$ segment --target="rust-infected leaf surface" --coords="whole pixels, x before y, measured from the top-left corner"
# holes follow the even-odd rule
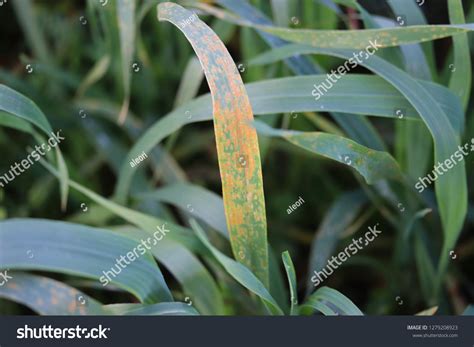
[[[44,277],[17,272],[10,272],[9,274],[12,278],[0,288],[0,298],[8,299],[22,304],[30,308],[41,315],[102,315],[107,314],[100,303],[82,293],[74,288],[57,281]]]
[[[214,125],[226,218],[233,252],[236,259],[251,269],[268,288],[268,254],[265,207],[260,156],[256,131],[249,125],[253,118],[253,112],[242,80],[235,64],[223,43],[213,31],[193,13],[176,4],[168,2],[158,5],[158,20],[171,22],[182,31],[193,47],[202,65],[212,96]]]

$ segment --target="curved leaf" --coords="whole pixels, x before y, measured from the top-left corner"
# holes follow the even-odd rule
[[[198,218],[223,235],[224,237],[229,238],[225,218],[224,206],[221,197],[214,193],[199,186],[187,183],[179,183],[172,185],[168,185],[153,192],[140,194],[138,198],[149,199],[172,204],[193,216]]]
[[[402,179],[402,174],[397,163],[387,152],[376,151],[360,145],[353,141],[340,136],[321,132],[304,132],[273,129],[264,123],[256,121],[254,125],[259,133],[268,136],[282,137],[295,145],[312,152],[340,162],[353,168],[364,177],[368,184],[372,184],[379,180],[388,179]]]
[[[359,143],[377,150],[384,150],[385,146],[372,125],[364,116],[358,116],[348,117],[344,114],[334,113],[329,114],[349,136]],[[258,9],[250,4],[245,0],[236,1],[232,0],[216,0],[217,3],[244,18],[254,24],[269,25],[273,23]],[[294,56],[285,60],[286,65],[297,75],[312,75],[318,73],[325,73],[324,69],[316,64],[313,60],[305,56]],[[272,47],[279,47],[287,44],[286,41],[260,30],[256,31],[268,45]],[[318,15],[318,19],[323,21],[328,19],[327,13],[322,5]],[[252,106],[256,114],[255,106],[252,101]],[[333,4],[332,5],[337,9],[339,8]]]
[[[466,109],[468,105],[472,81],[472,75],[471,58],[469,46],[468,35],[465,33],[453,36],[453,42],[454,58],[452,75],[449,84],[450,89],[461,98],[464,109]],[[448,5],[450,21],[453,24],[465,24],[465,17],[461,0],[448,0]]]
[[[169,21],[182,31],[193,47],[201,63],[212,94],[213,104],[214,127],[227,223],[233,251],[236,258],[253,270],[266,286],[268,286],[268,253],[266,219],[260,156],[256,131],[244,122],[253,120],[253,113],[241,78],[236,66],[224,45],[213,31],[193,13],[173,3],[163,3],[158,6],[158,19]]]
[[[12,219],[0,223],[0,237],[2,248],[0,255],[0,267],[4,269],[13,269],[53,271],[91,278],[96,280],[104,276],[102,283],[106,282],[103,272],[119,266],[116,260],[137,248],[137,243],[132,239],[117,235],[109,231],[63,222],[33,219]],[[172,296],[159,269],[149,254],[138,258],[120,270],[119,274],[111,278],[110,282],[132,293],[143,302],[152,303],[159,301],[172,301]]]
[[[355,116],[348,113],[396,118],[395,109],[405,108],[405,119],[419,119],[417,112],[409,102],[392,86],[378,76],[356,75],[347,75],[331,88],[325,96],[316,102],[311,93],[314,84],[318,84],[325,80],[326,75],[302,76],[276,79],[246,84],[254,113],[259,115],[289,112],[334,111],[347,113],[339,116],[349,121]],[[130,166],[129,162],[144,151],[147,152],[169,135],[179,129],[186,124],[212,119],[211,98],[208,93],[174,110],[156,122],[142,135],[129,152],[121,167],[115,194],[119,201],[123,201],[129,189],[133,175],[137,169]],[[437,103],[446,113],[455,129],[461,129],[463,120],[463,112],[455,97],[448,89],[432,83],[418,81],[430,91]],[[362,133],[365,129],[358,127],[359,122],[350,125]],[[264,60],[257,59],[256,63]],[[292,55],[290,50],[287,55]]]
[[[334,250],[342,234],[355,219],[362,209],[363,205],[367,203],[367,199],[362,191],[355,191],[346,193],[339,197],[330,207],[320,225],[318,230],[313,239],[311,246],[310,258],[308,268],[309,270],[307,282],[307,294],[312,288],[312,283],[310,279],[313,274],[312,271],[320,271],[325,265],[330,256]]]
[[[385,79],[401,92],[417,111],[431,133],[435,146],[435,162],[443,162],[459,150],[458,146],[460,145],[459,135],[453,127],[445,111],[437,104],[436,100],[424,85],[410,76],[408,74],[376,56],[371,57],[360,64]],[[455,166],[443,175],[440,175],[435,183],[436,192],[445,238],[439,266],[440,275],[444,272],[446,268],[450,250],[454,245],[460,233],[467,210],[467,187],[464,160]],[[258,60],[267,62],[282,59],[290,55],[299,54],[324,54],[347,59],[352,58],[352,51],[345,50],[322,49],[300,45],[289,45],[280,49],[276,49],[261,56]]]
[[[18,272],[12,272],[8,275],[12,277],[4,286],[0,286],[0,297],[8,299],[24,305],[36,312],[42,315],[106,315],[109,313],[102,308],[102,304],[90,297],[74,288],[55,280],[44,277]]]
[[[204,232],[195,220],[191,219],[190,222],[196,234],[206,247],[214,256],[217,260],[232,277],[246,288],[261,298],[269,310],[273,314],[281,315],[284,313],[267,290],[264,284],[246,267],[223,254],[210,243]]]
[[[363,315],[359,308],[349,299],[341,293],[334,289],[327,287],[321,287],[314,293],[307,300],[300,308],[306,313],[311,312],[316,309],[326,315],[344,315],[359,316]]]
[[[296,314],[295,310],[298,303],[297,291],[296,276],[294,266],[288,251],[282,252],[282,261],[283,261],[288,280],[288,284],[290,289],[290,301],[291,305],[290,312],[291,316]]]
[[[194,305],[202,314],[211,315],[220,315],[224,314],[224,304],[221,292],[215,281],[205,266],[200,261],[197,256],[184,247],[174,242],[163,242],[163,240],[156,245],[152,246],[150,251],[160,263],[164,265],[173,275],[182,287],[185,294],[189,296]],[[147,233],[141,230],[127,227],[116,231],[122,235],[133,238],[138,241],[142,239],[146,239]]]
[[[468,305],[463,313],[463,315],[467,315],[474,316],[474,305],[469,305],[469,307]]]
[[[50,137],[53,131],[46,117],[36,105],[35,103],[23,95],[8,87],[0,84],[0,111],[4,111],[14,116],[27,121],[33,124],[43,131],[46,136]],[[61,193],[61,204],[63,209],[66,207],[68,191],[67,181],[68,179],[68,171],[58,145],[56,151],[58,167],[60,173],[59,177]]]
[[[249,21],[244,17],[240,18],[223,10],[204,4],[200,3],[192,5],[221,19],[243,26],[248,26],[276,36],[287,41],[307,45],[318,48],[347,49],[363,49],[370,45],[370,41],[377,41],[379,48],[391,47],[422,42],[426,42],[472,31],[474,31],[474,24],[446,25],[419,25],[407,27],[388,28],[382,29],[348,30],[324,30],[302,29],[292,29],[280,27],[275,27],[267,24],[263,25],[255,24]]]
[[[133,304],[122,304],[108,305],[103,308],[107,309],[116,315],[138,315],[143,316],[147,315],[160,316],[166,315],[167,316],[190,316],[199,315],[199,313],[191,306],[187,304],[179,302],[165,302],[151,305]]]
[[[190,230],[167,221],[167,227],[171,232],[153,247],[153,252],[159,261],[163,263],[183,287],[186,292],[193,297],[196,302],[196,306],[205,314],[222,314],[222,301],[212,278],[196,257],[191,251],[192,250],[198,253],[204,253],[204,248],[196,237]],[[73,181],[69,180],[68,182],[70,186],[88,197],[98,204],[140,228],[141,230],[136,232],[130,231],[129,237],[136,238],[143,232],[143,237],[148,237],[155,231],[156,227],[163,224],[163,220],[124,207],[110,201],[98,195],[86,188]],[[52,174],[57,175],[56,170],[43,161],[42,163]],[[206,287],[201,286],[204,283]]]

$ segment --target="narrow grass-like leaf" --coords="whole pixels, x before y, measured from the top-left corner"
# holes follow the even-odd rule
[[[322,287],[312,294],[304,304],[302,304],[300,309],[305,313],[312,313],[312,310],[318,310],[327,315],[344,315],[359,316],[363,315],[360,309],[349,299],[341,293],[334,289],[327,287]],[[331,310],[334,314],[330,314]]]
[[[268,291],[263,283],[246,267],[227,256],[222,253],[211,244],[207,238],[204,232],[196,221],[192,219],[190,222],[196,234],[205,246],[213,255],[217,260],[232,277],[246,288],[257,295],[262,299],[266,306],[272,314],[280,315],[284,314],[281,309]]]
[[[433,42],[426,42],[421,44],[425,56],[418,55],[418,60],[414,57],[416,61],[408,60],[408,55],[412,55],[408,52],[407,53],[406,47],[417,47],[414,45],[403,45],[400,47],[405,57],[405,66],[407,66],[408,71],[417,71],[414,69],[418,68],[418,72],[412,77],[429,76],[431,80],[431,75],[436,76],[436,65],[433,48]],[[427,25],[428,23],[424,15],[422,8],[415,2],[409,2],[402,0],[395,0],[387,2],[396,16],[400,15],[405,16],[405,25],[409,26],[420,25]],[[413,51],[418,51],[418,48],[415,48]]]
[[[396,158],[402,168],[413,180],[425,174],[431,159],[432,147],[432,142],[430,134],[424,125],[411,122],[397,122],[396,127]],[[394,48],[386,49],[382,50],[380,56],[386,60],[395,53],[401,52],[406,72],[415,78],[431,81],[432,75],[436,75],[432,42],[428,42],[421,44],[401,45],[399,50]],[[414,2],[407,2],[403,0],[395,0],[387,2],[396,16],[400,15],[405,16],[405,25],[411,26],[416,25],[423,25],[427,24],[422,11],[418,5]],[[383,28],[398,26],[398,22],[378,18],[374,20],[378,26]]]
[[[353,222],[362,209],[363,205],[367,203],[367,199],[362,191],[347,192],[337,199],[331,206],[325,216],[312,242],[309,263],[308,265],[307,294],[313,289],[313,285],[310,279],[313,275],[313,271],[319,271],[323,268],[333,252],[342,234]]]
[[[454,68],[449,83],[449,88],[457,95],[461,98],[464,109],[466,109],[468,105],[472,81],[472,75],[471,58],[469,46],[468,35],[466,33],[453,36],[454,61],[453,64]],[[450,21],[453,24],[465,24],[465,19],[462,2],[461,0],[448,0],[448,5]]]
[[[374,42],[377,41],[377,45],[381,48],[398,46],[406,44],[410,44],[430,41],[469,32],[474,30],[474,24],[467,24],[463,25],[423,25],[384,29],[371,29],[351,31],[347,30],[319,30],[297,29],[291,29],[271,27],[255,26],[258,28],[288,41],[307,45],[320,48],[353,49],[364,49],[370,45],[370,41]]]
[[[467,307],[463,313],[463,315],[465,315],[474,316],[474,305],[471,305],[467,306]]]
[[[436,281],[436,271],[423,239],[420,234],[415,234],[415,241],[414,245],[415,253],[415,258],[419,280],[419,281],[423,295],[428,304],[433,298],[435,288],[434,288]]]
[[[257,135],[254,129],[244,122],[253,120],[253,113],[241,78],[236,66],[224,45],[213,31],[193,13],[173,3],[161,3],[158,8],[158,19],[170,22],[179,28],[190,42],[202,64],[213,98],[213,116],[217,149],[227,223],[233,251],[236,258],[251,269],[264,284],[268,287],[268,252],[265,207],[260,157]]]
[[[295,315],[296,313],[295,309],[298,304],[297,289],[296,279],[296,275],[293,263],[290,255],[288,251],[282,252],[282,259],[285,269],[287,277],[290,290],[290,315]]]
[[[98,204],[111,211],[125,220],[151,235],[155,232],[157,226],[161,226],[166,223],[166,227],[171,231],[164,240],[165,243],[168,238],[186,246],[191,249],[196,250],[203,249],[195,236],[190,233],[190,230],[173,223],[167,222],[162,219],[139,212],[117,204],[97,194],[83,186],[69,179],[68,182],[69,186],[77,190]],[[44,161],[40,161],[41,163],[49,172],[58,177],[59,173],[48,163]]]
[[[455,154],[460,144],[459,134],[453,127],[445,111],[437,104],[435,99],[423,84],[414,79],[406,73],[376,56],[373,56],[360,64],[385,79],[401,92],[417,111],[431,133],[435,146],[435,162],[443,162]],[[447,172],[439,177],[435,184],[438,204],[442,222],[445,239],[439,265],[440,281],[446,269],[449,253],[458,238],[467,210],[467,187],[464,161],[462,161]],[[352,58],[352,51],[345,50],[322,49],[301,45],[289,45],[265,54],[258,60],[275,61],[297,53],[302,54],[325,54],[346,59]]]
[[[0,223],[0,236],[2,247],[0,255],[0,267],[4,269],[53,271],[91,278],[96,280],[103,276],[103,271],[109,271],[113,268],[117,267],[116,260],[136,248],[138,244],[132,239],[117,235],[109,231],[69,223],[34,219],[11,219]],[[148,254],[138,258],[120,270],[119,274],[112,278],[110,282],[132,293],[144,303],[153,303],[159,301],[172,301],[172,296],[157,265],[153,261],[152,257]]]
[[[392,47],[415,43],[426,42],[451,36],[462,33],[466,33],[474,30],[474,23],[455,25],[419,25],[407,27],[388,28],[382,29],[348,30],[323,30],[301,29],[293,29],[255,24],[243,18],[239,18],[228,12],[214,7],[203,4],[191,4],[221,19],[243,26],[249,26],[269,33],[287,41],[307,45],[318,48],[349,49],[364,49],[370,45],[370,41],[377,41],[379,48]]]
[[[374,149],[381,150],[385,149],[383,142],[371,124],[364,116],[349,117],[345,114],[337,113],[329,113],[333,118],[346,133],[353,139],[359,143]],[[254,24],[267,25],[272,25],[272,22],[258,9],[250,4],[245,0],[236,1],[232,0],[217,0],[216,2],[231,11]],[[307,57],[298,55],[285,59],[285,63],[295,74],[302,75],[312,75],[326,72],[323,68]],[[279,38],[257,29],[257,32],[262,38],[268,44],[272,47],[279,47],[287,44],[287,42]],[[331,22],[333,19],[331,15],[324,10],[326,9],[322,6],[316,8],[317,14],[316,14],[318,23],[324,23]],[[306,16],[310,16],[308,22],[312,22],[312,18],[313,7],[310,11],[304,10]],[[306,10],[310,4],[308,1],[305,5]],[[332,4],[337,10],[338,7]],[[255,112],[254,104],[252,103]]]
[[[28,133],[32,135],[34,134],[34,129],[32,125],[28,122],[22,119],[8,113],[1,111],[0,114],[0,125],[6,127],[7,127]]]
[[[33,124],[42,130],[47,137],[52,136],[53,131],[46,117],[36,105],[35,103],[23,95],[4,85],[0,85],[0,110],[25,120]],[[68,188],[67,184],[68,176],[68,171],[58,145],[56,151],[58,161],[59,176],[61,195],[61,205],[64,210],[67,202]]]
[[[38,59],[43,62],[50,62],[51,58],[45,38],[36,17],[32,0],[25,0],[23,1],[12,1],[13,8],[23,31],[27,42]]]
[[[197,93],[202,82],[204,76],[202,68],[198,59],[192,56],[187,64],[182,77],[178,90],[174,104],[175,108],[176,107],[180,106],[195,97]]]
[[[347,118],[350,122],[353,113],[360,115],[374,115],[384,117],[397,118],[394,109],[405,108],[405,119],[419,119],[418,113],[402,94],[384,80],[376,76],[351,75],[347,75],[331,88],[324,97],[317,101],[311,94],[314,85],[323,82],[326,75],[303,76],[275,79],[247,84],[246,88],[255,114],[261,115],[288,112],[334,111],[341,112],[346,114],[338,114],[338,118]],[[168,136],[186,124],[212,119],[211,97],[208,93],[174,110],[153,124],[136,142],[128,154],[122,165],[116,189],[116,195],[119,201],[124,201],[128,191],[134,173],[137,169],[130,166],[129,162],[144,151],[147,152]],[[460,130],[463,122],[463,112],[455,96],[446,88],[432,83],[419,81],[423,86],[429,90],[436,102],[447,114],[454,129]],[[359,128],[359,120],[350,126],[363,137],[366,127]],[[262,59],[256,59],[255,63],[262,63],[266,62],[262,55]],[[188,115],[188,110],[192,110],[191,118]]]
[[[158,200],[158,201],[170,203],[191,215],[197,217],[220,233],[224,238],[228,239],[229,237],[225,220],[224,205],[221,197],[214,193],[197,186],[185,183],[178,183],[180,184],[170,185],[153,192],[139,195],[145,199]],[[269,254],[270,292],[280,305],[280,307],[285,307],[287,297],[279,265],[270,246]],[[214,301],[208,305],[216,304],[218,295],[213,293]],[[182,283],[184,288],[190,288],[190,284]],[[203,309],[198,306],[199,302],[195,305],[204,313]],[[202,288],[200,279],[198,288]],[[212,293],[208,288],[206,291]],[[158,254],[155,254],[159,260]],[[190,295],[196,296],[189,292]],[[163,261],[165,265],[167,261]]]
[[[238,1],[232,0],[216,0],[217,3],[230,10],[236,13],[241,17],[246,19],[254,24],[267,25],[272,25],[272,22],[262,13],[256,8],[249,4],[247,0],[242,0]],[[322,71],[316,64],[306,57],[291,57],[285,61],[289,68],[296,73],[302,75],[320,73]],[[278,47],[286,44],[285,41],[277,37],[259,30],[257,31],[261,38],[272,47]]]
[[[161,241],[156,245],[152,246],[150,251],[156,258],[161,263],[171,272],[183,289],[183,292],[189,297],[193,304],[202,314],[211,315],[220,315],[224,314],[224,304],[222,295],[217,284],[207,269],[194,254],[187,249],[174,242],[163,242]],[[138,242],[148,236],[146,232],[134,228],[126,227],[115,230],[120,234],[134,239]]]
[[[229,238],[225,217],[224,205],[220,196],[199,186],[186,183],[180,183],[172,185],[168,185],[153,192],[140,194],[138,198],[146,199],[150,199],[172,204],[180,208],[193,216],[198,218],[217,231],[219,231],[224,237]]]
[[[438,310],[438,306],[435,306],[428,309],[422,311],[416,314],[418,316],[431,316],[435,315],[435,314]]]
[[[274,20],[277,25],[283,27],[287,27],[289,23],[290,19],[289,10],[290,12],[289,5],[289,0],[271,0],[271,7]]]
[[[81,83],[76,93],[76,98],[80,98],[89,87],[94,84],[98,81],[104,76],[108,69],[110,64],[110,55],[105,55],[101,58],[100,58],[88,73]]]
[[[267,136],[281,137],[293,144],[312,152],[340,162],[353,168],[364,177],[368,184],[372,184],[379,180],[388,179],[402,179],[402,174],[395,160],[386,152],[376,151],[360,145],[353,141],[346,138],[335,135],[322,132],[303,132],[274,129],[261,122],[255,121],[254,126],[260,134]]]
[[[119,117],[119,123],[123,123],[128,112],[130,100],[131,71],[132,67],[132,61],[134,53],[135,37],[135,14],[136,0],[117,0],[117,16],[120,38],[121,56],[122,70],[124,89],[124,99],[121,111]]]
[[[120,315],[161,316],[194,316],[199,314],[193,307],[187,304],[179,302],[164,302],[160,303],[151,305],[133,304],[118,304],[105,306],[104,308],[110,311],[116,315]]]
[[[428,208],[424,209],[417,212],[410,218],[408,223],[407,224],[403,233],[403,240],[404,242],[408,242],[408,240],[413,229],[414,224],[418,220],[423,218],[428,214],[432,212],[432,210]]]
[[[44,277],[18,272],[9,272],[9,276],[13,277],[4,286],[0,286],[0,297],[8,299],[24,305],[41,315],[107,315],[108,313],[99,302],[72,287],[55,280]]]
[[[4,85],[0,85],[0,109],[4,111],[26,120],[41,129],[45,134],[49,136],[53,130],[52,129],[46,117],[36,105],[35,103],[23,95]]]
[[[280,261],[272,247],[269,247],[269,269],[270,287],[269,291],[271,295],[279,305],[279,306],[285,313],[289,311],[290,306],[288,303],[288,291],[284,279],[284,275],[281,271]]]
[[[153,247],[153,252],[159,261],[163,263],[168,269],[183,286],[185,291],[192,295],[202,313],[217,314],[221,314],[222,312],[220,296],[212,279],[206,270],[191,251],[198,253],[204,253],[204,248],[197,238],[190,230],[170,222],[166,222],[166,226],[170,233]],[[143,237],[152,235],[157,226],[163,225],[165,221],[161,219],[121,206],[102,197],[73,181],[69,180],[69,185],[85,195],[98,204],[102,206],[141,229],[144,233]],[[58,175],[57,171],[47,163],[41,162],[53,175]],[[136,239],[138,234],[131,231],[129,236]],[[207,287],[199,287],[204,283]],[[208,289],[203,293],[204,288]]]

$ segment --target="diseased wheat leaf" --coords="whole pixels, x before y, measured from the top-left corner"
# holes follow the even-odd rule
[[[347,49],[364,49],[370,45],[370,41],[376,41],[380,48],[400,46],[401,45],[431,41],[463,33],[474,31],[474,23],[454,25],[419,25],[407,27],[402,27],[379,29],[351,30],[324,30],[302,29],[292,29],[267,25],[254,24],[243,17],[238,17],[226,11],[201,3],[190,3],[190,4],[221,19],[243,26],[248,26],[268,33],[290,42],[303,44],[318,48]]]
[[[58,281],[45,277],[28,274],[16,271],[8,273],[12,278],[4,286],[0,286],[0,297],[17,302],[26,306],[41,315],[105,315],[109,314],[102,306],[102,304],[85,294],[76,289]]]
[[[233,251],[236,258],[251,269],[264,284],[268,287],[268,253],[266,217],[260,157],[257,135],[254,129],[244,121],[253,120],[253,114],[244,85],[236,66],[224,45],[213,31],[193,13],[173,3],[163,3],[158,6],[158,19],[170,22],[179,28],[190,42],[200,60],[213,97],[213,107],[214,127],[227,223]]]

